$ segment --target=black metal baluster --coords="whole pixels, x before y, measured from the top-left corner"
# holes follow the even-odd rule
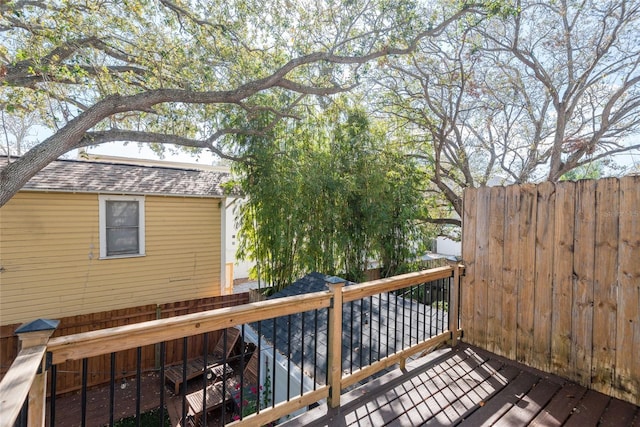
[[[409,286],[409,299],[408,301],[410,305],[409,310],[410,311],[409,316],[409,341],[408,346],[410,347],[412,343],[413,321],[413,286]],[[404,344],[403,347],[404,349]]]
[[[383,325],[383,318],[382,314],[383,308],[383,303],[382,294],[378,294],[378,340],[377,357],[379,361],[382,357],[381,352],[382,345],[381,344],[381,337]]]
[[[206,333],[203,336],[203,378],[203,395],[202,397],[203,401],[202,406],[203,410],[202,417],[202,425],[205,426],[207,425],[207,412],[208,414],[206,403],[207,384],[207,380],[208,372],[207,373],[209,347],[208,346],[209,341],[208,339],[210,334]],[[223,360],[223,380],[225,377],[226,361]]]
[[[244,399],[245,392],[244,394],[245,384],[244,376],[246,353],[246,349],[244,345],[244,325],[242,325],[241,337],[243,343],[240,358],[240,379],[239,383],[240,385],[239,394],[239,398],[240,418],[242,421],[243,417],[243,412],[245,398]],[[230,391],[233,393],[233,390]]]
[[[398,300],[399,298],[396,291],[396,294],[394,294],[394,342],[393,340],[394,346],[393,353],[397,353],[397,342],[398,324],[397,326],[398,318]]]
[[[28,423],[28,396],[24,401],[24,402],[16,420],[14,424],[14,427],[27,427]]]
[[[439,334],[440,322],[440,311],[438,307],[439,305],[439,281],[437,280],[433,282],[435,283],[434,287],[435,309],[435,334]],[[434,308],[434,304],[432,302],[432,309]]]
[[[188,347],[188,337],[183,337],[183,360],[182,367],[183,371],[182,386],[182,399],[181,403],[182,415],[182,422],[185,426],[187,422],[187,403],[186,399],[187,389],[187,369]]]
[[[420,285],[416,285],[416,297],[415,301],[416,307],[416,343],[417,345],[420,341],[420,332],[421,328],[420,323],[420,309],[422,308],[422,304],[420,301]]]
[[[458,285],[455,282],[454,278],[453,277],[449,279],[449,301],[448,314],[450,317],[452,308],[452,304],[456,304],[457,307],[459,307],[459,298],[456,302],[452,301],[453,287]],[[455,319],[455,326],[457,330],[459,327],[459,311],[461,310],[457,310],[458,314],[458,318]],[[458,293],[458,298],[459,296],[459,291]]]
[[[353,328],[354,320],[354,302],[352,301],[348,304],[350,304],[350,332],[349,330],[350,345],[349,350],[350,356],[349,360],[350,366],[349,372],[353,374],[353,336],[354,326]]]
[[[261,368],[262,364],[261,361],[262,339],[262,333],[261,326],[262,322],[260,321],[258,324],[258,341],[257,348],[254,350],[258,352],[257,361],[258,359],[257,368],[257,374],[256,372],[257,379],[257,385],[256,383],[257,391],[257,396],[256,409],[257,409],[256,413],[259,414],[261,410],[262,402],[261,403],[262,398],[262,394],[263,390],[261,378]]]
[[[56,403],[57,381],[57,365],[52,365],[51,370],[51,387],[50,410],[50,426],[53,427],[55,426],[56,416]]]
[[[222,360],[222,368],[223,376],[227,365],[229,361],[226,355],[230,352],[227,347],[228,332],[226,328],[222,332],[222,337],[224,340],[222,343],[222,351],[225,356]],[[223,402],[221,410],[220,418],[222,421],[222,425],[226,425],[226,410],[226,406]],[[222,399],[224,403],[226,401],[227,391],[227,382],[222,380]],[[242,371],[240,371],[240,381],[242,381]],[[240,406],[240,414],[242,414],[242,406]],[[229,393],[233,393],[233,390],[228,390]],[[241,355],[244,352],[240,352]]]
[[[436,312],[436,316],[434,321],[434,310],[433,305],[434,297],[433,299],[434,293],[434,283],[432,280],[429,284],[430,293],[429,295],[430,317],[430,335],[432,338],[435,334],[434,333],[434,322],[437,329],[437,320],[438,322],[437,313],[437,309]]]
[[[287,315],[287,332],[288,336],[287,343],[287,356],[288,354],[287,361],[287,399],[286,397],[287,402],[290,401],[291,375],[291,360],[292,356],[291,347],[291,315]]]
[[[425,341],[427,337],[426,338],[427,330],[427,296],[426,291],[427,293],[426,283],[422,283],[420,286],[422,287],[422,296],[421,301],[424,309],[423,312],[423,341]]]
[[[420,341],[420,306],[422,305],[420,302],[420,285],[416,285],[415,292],[415,297],[412,303],[413,305],[415,302],[416,308],[416,343],[417,345]]]
[[[416,288],[416,297],[415,301],[416,307],[416,320],[415,318],[416,324],[416,343],[417,345],[420,341],[420,332],[421,328],[420,323],[420,318],[421,312],[420,314],[422,304],[418,301],[420,301],[420,292],[419,285],[417,285]]]
[[[86,409],[87,401],[87,392],[88,370],[88,359],[83,357],[82,362],[82,379],[81,402],[81,423],[82,427],[86,427],[86,423],[87,407]]]
[[[369,296],[369,314],[368,318],[369,322],[369,355],[368,364],[372,364],[373,354],[373,342],[374,344],[373,337],[373,296]]]
[[[226,328],[223,331],[223,353],[225,356],[222,361],[223,367],[223,376],[224,374],[226,365],[228,361],[226,356],[228,352],[227,346],[228,332]],[[221,415],[222,425],[225,425],[226,421],[226,406],[223,402],[221,409]],[[227,385],[227,381],[222,381],[222,396],[223,401],[226,401]],[[233,389],[228,392],[233,393]]]
[[[390,334],[390,318],[391,320],[390,313],[390,292],[386,292],[387,298],[387,317],[386,324],[387,322],[386,331],[386,357],[388,357],[390,348],[389,342]]]
[[[331,326],[328,322],[327,324],[327,340],[325,356],[326,361],[325,362],[325,384],[329,384],[329,370],[330,368],[328,355],[329,357],[329,345],[330,347],[329,338],[331,332],[330,330]],[[327,318],[328,320],[329,316],[327,313]]]
[[[110,384],[109,388],[110,392],[109,399],[109,425],[112,426],[114,425],[115,400],[115,387],[116,365],[116,353],[112,352],[110,356]]]
[[[275,399],[276,381],[277,377],[276,372],[276,358],[277,336],[277,321],[276,323],[277,318],[273,318],[273,332],[272,341],[273,345],[272,354],[272,375],[273,379],[272,384],[272,397],[271,401],[272,407],[275,407]]]
[[[301,372],[300,379],[300,396],[304,395],[304,365],[305,345],[304,347],[305,339],[304,341],[305,335],[305,316],[306,312],[302,312],[304,313],[300,313],[301,319],[301,353],[300,358],[301,362],[300,371]]]
[[[314,373],[313,377],[314,379],[313,384],[314,392],[317,388],[317,380],[316,382],[317,376],[317,367],[318,345],[318,309],[315,309],[314,320]]]
[[[165,372],[166,350],[166,346],[165,342],[161,342],[160,345],[160,426],[164,427],[165,409],[165,391],[164,382]]]
[[[142,384],[142,373],[141,369],[142,361],[142,348],[137,346],[136,357],[136,426],[140,427],[141,404]]]
[[[406,308],[407,298],[403,296],[402,299],[402,323],[401,330],[402,328],[401,343],[401,349],[402,351],[405,347],[406,323]]]
[[[363,356],[364,328],[363,320],[364,314],[364,301],[362,298],[359,302],[360,310],[359,326],[360,328],[359,341],[358,345],[359,351],[358,350],[359,358],[359,364],[358,369],[361,369],[363,365]]]
[[[441,308],[441,324],[440,333],[444,332],[446,330],[445,323],[445,317],[444,312],[445,314],[444,308],[445,294],[444,296],[445,279],[441,279],[439,280],[440,284],[439,288],[440,290],[440,304],[439,304]]]

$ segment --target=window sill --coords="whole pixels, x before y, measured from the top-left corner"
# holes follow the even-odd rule
[[[109,260],[116,259],[135,258],[144,257],[147,255],[145,254],[126,254],[124,255],[118,255],[102,257],[99,257],[99,260]]]

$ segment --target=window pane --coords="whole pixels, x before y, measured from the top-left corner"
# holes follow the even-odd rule
[[[106,223],[106,244],[107,256],[121,255],[126,254],[139,254],[139,201],[106,201],[105,206],[106,213],[105,217]]]
[[[133,228],[111,228],[106,230],[107,242],[107,256],[126,254],[135,254],[139,253],[138,242],[138,227]]]
[[[139,218],[138,209],[138,201],[106,201],[106,224],[107,228],[112,227],[137,227]]]

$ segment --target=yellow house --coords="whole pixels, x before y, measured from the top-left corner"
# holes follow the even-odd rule
[[[14,324],[38,318],[59,318],[151,304],[160,304],[216,296],[225,293],[225,270],[224,225],[225,199],[221,186],[229,176],[225,172],[164,166],[120,163],[105,161],[57,160],[38,173],[0,211],[0,325]],[[6,164],[8,158],[0,156],[0,168]]]

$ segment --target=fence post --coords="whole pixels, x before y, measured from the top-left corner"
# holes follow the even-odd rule
[[[45,425],[46,394],[47,372],[48,366],[46,352],[39,369],[32,383],[28,397],[28,427],[41,427]],[[46,346],[51,336],[59,324],[59,320],[38,319],[31,322],[26,323],[17,328],[15,332],[19,339],[19,351],[28,348],[42,345]]]
[[[458,332],[459,303],[460,287],[460,271],[461,265],[456,257],[448,257],[447,259],[449,266],[451,266],[453,270],[453,282],[449,294],[449,305],[448,309],[449,313],[449,329],[451,333],[451,346],[453,347],[457,345],[458,337],[457,338]]]
[[[331,305],[328,312],[328,362],[327,366],[328,370],[328,382],[329,388],[328,406],[333,409],[340,406],[342,367],[342,311],[343,301],[342,292],[345,280],[337,277],[329,277],[326,280],[328,286],[333,295]]]

